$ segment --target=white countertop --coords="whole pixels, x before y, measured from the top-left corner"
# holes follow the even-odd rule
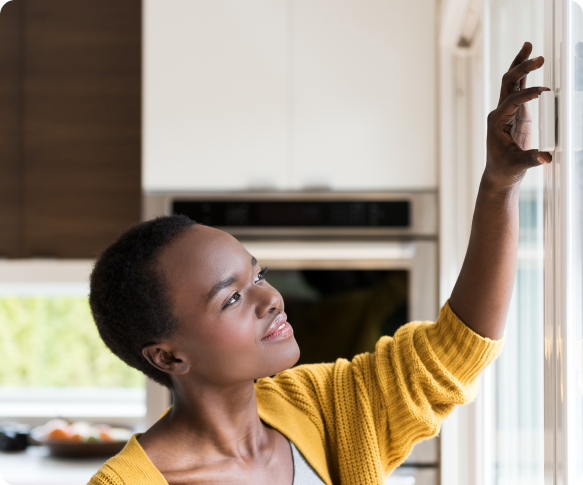
[[[10,485],[86,485],[90,478],[101,466],[104,462],[105,458],[91,459],[71,459],[55,458],[50,456],[46,447],[35,447],[28,447],[27,452],[0,453],[0,485],[3,485],[2,479]]]

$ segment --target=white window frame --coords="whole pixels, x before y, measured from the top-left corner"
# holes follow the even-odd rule
[[[449,297],[461,269],[470,235],[472,216],[481,176],[485,163],[485,146],[486,120],[489,105],[487,84],[488,62],[487,38],[484,34],[488,32],[488,18],[484,0],[445,0],[441,6],[441,13],[439,46],[440,98],[440,304],[444,303]],[[489,367],[480,378],[480,390],[474,402],[456,409],[443,423],[441,434],[441,483],[451,485],[489,485],[493,483],[494,421],[494,371]]]
[[[574,294],[575,270],[572,264],[575,250],[582,250],[573,247],[573,183],[574,179],[573,140],[571,122],[574,103],[573,94],[573,59],[571,21],[571,0],[545,0],[545,85],[551,88],[556,97],[558,132],[556,136],[557,142],[553,156],[553,164],[546,167],[545,176],[545,434],[545,485],[580,485],[580,477],[576,475],[576,465],[582,458],[576,454],[581,452],[575,440],[582,431],[569,425],[575,421],[577,387],[576,378],[577,366],[575,360],[575,327],[582,324],[576,320],[576,307],[580,302],[581,295]]]

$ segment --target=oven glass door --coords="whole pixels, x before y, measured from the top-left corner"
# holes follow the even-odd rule
[[[299,364],[326,362],[332,362],[340,357],[350,359],[360,353],[374,351],[375,344],[382,335],[393,335],[397,329],[408,321],[408,273],[402,270],[346,269],[269,269],[265,279],[282,294],[288,319],[294,330],[294,334],[301,351]]]

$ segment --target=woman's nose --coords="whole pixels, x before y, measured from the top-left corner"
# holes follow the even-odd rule
[[[258,318],[262,318],[266,316],[270,313],[278,312],[283,310],[281,296],[275,288],[271,287],[257,287],[257,298],[256,311]]]

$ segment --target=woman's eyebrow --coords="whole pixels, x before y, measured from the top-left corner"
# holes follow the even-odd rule
[[[210,291],[207,294],[205,301],[207,303],[222,290],[228,287],[239,280],[238,276],[234,275],[222,280],[214,284]],[[253,268],[257,263],[257,259],[252,256],[251,259],[251,264]]]
[[[207,303],[222,290],[229,287],[234,283],[238,281],[238,276],[234,275],[221,280],[213,285],[213,286],[206,296],[205,303]]]

